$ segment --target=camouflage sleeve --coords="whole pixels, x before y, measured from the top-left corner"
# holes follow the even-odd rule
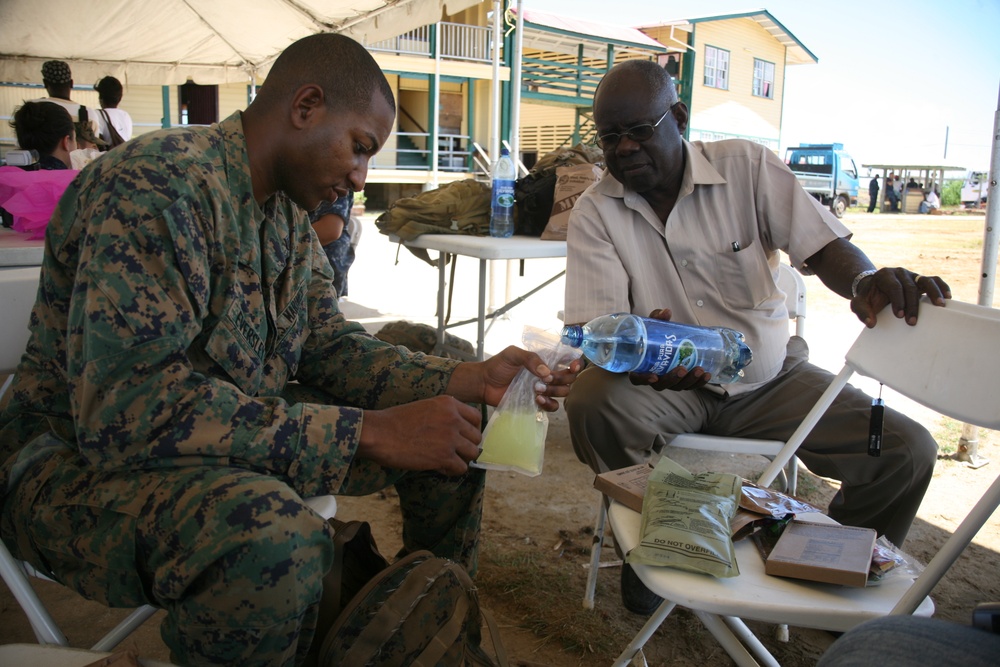
[[[459,362],[392,346],[366,333],[361,325],[346,320],[339,309],[329,264],[323,260],[322,251],[317,245],[314,252],[308,298],[310,331],[296,378],[300,382],[320,388],[352,405],[370,409],[378,409],[406,403],[444,393],[452,371]]]
[[[353,207],[354,194],[352,190],[346,197],[340,197],[334,202],[323,201],[317,208],[309,214],[309,218],[310,222],[314,222],[324,215],[331,214],[337,215],[346,221],[350,219],[351,211]]]

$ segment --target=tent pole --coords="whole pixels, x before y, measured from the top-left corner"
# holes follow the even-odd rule
[[[998,259],[998,244],[1000,240],[1000,206],[997,199],[1000,194],[997,184],[1000,177],[1000,92],[998,92],[997,108],[995,112],[991,150],[991,157],[987,196],[987,203],[978,305],[992,307],[993,303]],[[965,423],[959,444],[958,459],[969,463],[970,468],[978,468],[989,462],[978,455],[978,427]]]
[[[516,15],[516,26],[514,44],[514,51],[512,59],[510,114],[511,123],[510,138],[510,152],[517,169],[518,177],[522,172],[522,162],[520,156],[520,142],[519,125],[522,79],[522,57],[524,24],[523,19],[522,0],[517,0]]]
[[[500,80],[499,72],[500,66],[500,56],[502,44],[502,12],[500,0],[493,0],[493,38],[492,69],[492,111],[490,137],[490,166],[492,174],[492,165],[498,158],[500,150]]]

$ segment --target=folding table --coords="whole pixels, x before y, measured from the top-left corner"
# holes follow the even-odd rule
[[[44,239],[31,240],[29,235],[6,228],[0,228],[0,267],[11,267],[40,266],[42,262],[44,246]]]
[[[511,301],[487,315],[486,310],[487,260],[500,260],[566,257],[566,241],[542,240],[536,237],[514,235],[507,238],[443,234],[424,234],[411,241],[401,241],[408,247],[439,251],[438,268],[439,272],[437,306],[437,342],[435,353],[439,354],[444,351],[463,353],[445,345],[445,334],[447,329],[476,321],[478,326],[477,333],[476,360],[484,360],[485,320],[505,312],[519,303],[526,297],[562,276],[566,271],[561,271],[525,295]],[[478,314],[476,319],[465,322],[446,323],[445,302],[447,289],[446,280],[446,258],[448,254],[460,255],[479,258]],[[400,238],[392,236],[392,241],[399,242]]]

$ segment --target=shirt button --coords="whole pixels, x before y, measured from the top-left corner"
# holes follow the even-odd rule
[[[696,304],[698,307],[702,307],[704,304],[703,300],[698,300],[697,299]]]
[[[681,260],[681,266],[685,267],[688,265],[688,261],[686,259],[682,259],[684,260]]]

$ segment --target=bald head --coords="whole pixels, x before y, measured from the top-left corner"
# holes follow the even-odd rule
[[[268,107],[283,107],[301,86],[313,83],[323,89],[326,106],[332,109],[347,108],[362,112],[370,108],[374,90],[380,92],[394,112],[395,102],[392,90],[384,74],[368,51],[359,43],[345,36],[331,33],[320,33],[298,40],[283,51],[273,65],[260,92],[251,106]]]
[[[624,61],[614,66],[603,78],[599,84],[594,96],[595,107],[598,105],[603,92],[614,95],[616,87],[628,82],[629,87],[638,84],[643,90],[648,91],[650,98],[657,99],[662,98],[666,106],[671,106],[678,101],[678,97],[675,84],[669,73],[662,67],[650,60],[633,59]]]

